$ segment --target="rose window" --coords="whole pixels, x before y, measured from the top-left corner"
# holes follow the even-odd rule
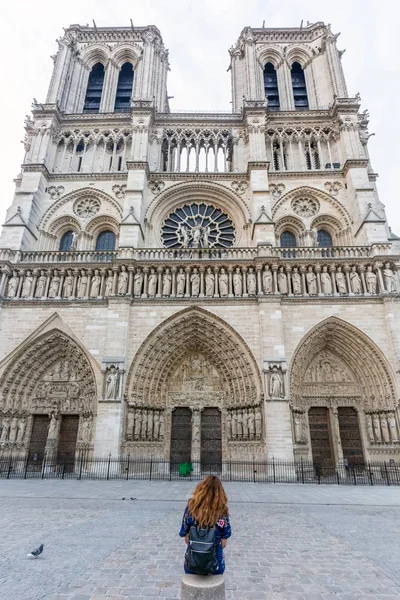
[[[308,198],[297,198],[292,201],[292,208],[295,213],[299,216],[304,217],[310,217],[316,214],[319,210],[319,203],[316,199]]]
[[[94,198],[82,198],[84,199],[77,200],[74,204],[73,209],[76,215],[82,218],[88,218],[97,214],[100,209],[101,204],[99,200]]]
[[[235,238],[235,228],[229,216],[216,207],[202,203],[191,203],[183,206],[177,209],[164,221],[161,231],[161,235],[164,246],[170,248],[218,248],[229,247],[233,245]]]

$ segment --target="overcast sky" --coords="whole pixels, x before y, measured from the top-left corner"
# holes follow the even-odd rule
[[[228,48],[236,41],[244,26],[261,27],[264,19],[266,27],[299,26],[302,21],[331,23],[333,32],[341,32],[338,42],[339,49],[346,49],[343,62],[349,94],[361,93],[363,111],[366,107],[370,113],[370,132],[377,134],[368,142],[373,168],[379,173],[378,186],[381,201],[386,205],[389,224],[400,236],[400,210],[396,187],[398,166],[400,162],[400,122],[396,114],[399,105],[400,83],[398,18],[400,13],[397,0],[309,0],[305,3],[294,0],[271,2],[264,0],[126,0],[68,0],[62,3],[51,0],[16,0],[0,3],[0,30],[2,45],[0,109],[3,116],[3,142],[0,148],[0,224],[4,221],[5,209],[11,204],[14,190],[13,178],[17,175],[23,158],[24,116],[29,113],[33,96],[40,102],[45,101],[53,64],[50,56],[57,52],[56,38],[63,34],[62,28],[74,23],[92,24],[93,18],[98,26],[129,26],[130,17],[137,26],[153,24],[160,29],[165,45],[170,51],[169,95],[174,96],[170,109],[230,110],[230,81]]]

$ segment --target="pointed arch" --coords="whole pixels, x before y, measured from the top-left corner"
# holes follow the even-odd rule
[[[254,405],[259,403],[262,396],[262,386],[260,373],[251,350],[241,336],[226,322],[212,313],[198,307],[191,307],[175,314],[157,326],[144,341],[137,352],[129,370],[127,381],[127,394],[129,403],[151,406],[165,406],[167,399],[167,383],[185,357],[193,351],[200,352],[216,367],[223,383],[225,402],[229,405]]]
[[[328,353],[337,358],[339,363],[344,363],[353,375],[356,391],[350,385],[349,395],[365,409],[382,408],[396,408],[398,403],[395,380],[392,369],[380,348],[363,332],[353,325],[337,317],[329,317],[310,330],[299,343],[294,353],[290,369],[290,385],[292,401],[295,406],[301,403],[306,393],[305,386],[305,377],[310,366],[319,354]],[[322,390],[314,389],[314,400]],[[327,389],[327,393],[333,394],[332,390]]]

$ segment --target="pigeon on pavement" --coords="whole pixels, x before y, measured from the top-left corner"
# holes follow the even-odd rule
[[[34,550],[26,556],[32,558],[36,558],[42,553],[44,548],[44,544],[41,544],[38,548]]]

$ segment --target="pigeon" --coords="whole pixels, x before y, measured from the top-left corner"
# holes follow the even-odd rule
[[[44,544],[41,544],[38,548],[34,550],[26,556],[32,558],[36,558],[42,553],[44,548]]]
[[[135,498],[131,497],[130,497],[130,500],[137,500],[136,496]]]

